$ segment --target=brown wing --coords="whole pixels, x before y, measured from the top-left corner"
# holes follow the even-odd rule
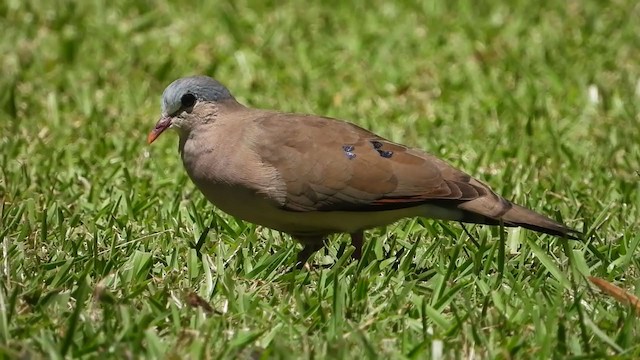
[[[432,155],[391,142],[352,124],[321,117],[286,114],[272,114],[259,120],[268,139],[260,139],[259,143],[272,145],[259,147],[258,151],[263,161],[275,167],[286,186],[286,200],[282,207],[295,211],[373,211],[415,206],[426,201],[446,200],[460,202],[472,200],[490,193],[489,189],[466,174],[455,169]]]

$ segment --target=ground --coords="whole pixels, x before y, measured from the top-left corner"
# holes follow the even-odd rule
[[[494,358],[639,357],[640,324],[632,309],[594,287],[585,277],[593,275],[639,295],[640,157],[640,8],[635,1],[498,2],[441,0],[422,5],[387,1],[268,2],[258,1],[24,1],[10,0],[0,3],[0,66],[0,240],[0,357],[215,358]],[[363,261],[351,261],[347,236],[334,236],[327,250],[312,258],[312,271],[292,271],[299,246],[287,236],[227,216],[210,205],[188,180],[176,150],[177,136],[167,133],[149,147],[144,140],[160,115],[161,90],[175,78],[206,73],[226,84],[239,101],[251,106],[331,116],[349,120],[393,140],[427,150],[487,182],[506,197],[585,232],[585,240],[570,242],[525,230],[467,226],[468,233],[458,224],[414,218],[368,232]]]

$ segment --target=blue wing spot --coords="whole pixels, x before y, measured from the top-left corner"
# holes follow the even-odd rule
[[[379,149],[377,150],[380,156],[384,158],[391,158],[393,154],[393,152],[392,151],[382,150]]]
[[[353,152],[355,148],[353,145],[343,145],[342,149],[346,152]]]
[[[345,154],[349,160],[351,160],[355,158],[356,158],[356,154],[352,152],[348,151],[346,151]]]
[[[373,140],[371,141],[370,141],[374,148],[375,149],[379,149],[384,145],[379,141]]]

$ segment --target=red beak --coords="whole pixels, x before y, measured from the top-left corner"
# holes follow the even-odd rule
[[[162,132],[169,128],[172,122],[172,118],[167,116],[160,118],[160,119],[156,124],[154,128],[148,135],[147,140],[148,144],[150,144],[158,138]]]

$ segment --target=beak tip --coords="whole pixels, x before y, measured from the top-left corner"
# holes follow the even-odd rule
[[[161,134],[163,132],[168,128],[171,126],[171,118],[169,117],[162,117],[157,123],[153,130],[148,134],[147,139],[147,144],[150,144],[156,140]]]

